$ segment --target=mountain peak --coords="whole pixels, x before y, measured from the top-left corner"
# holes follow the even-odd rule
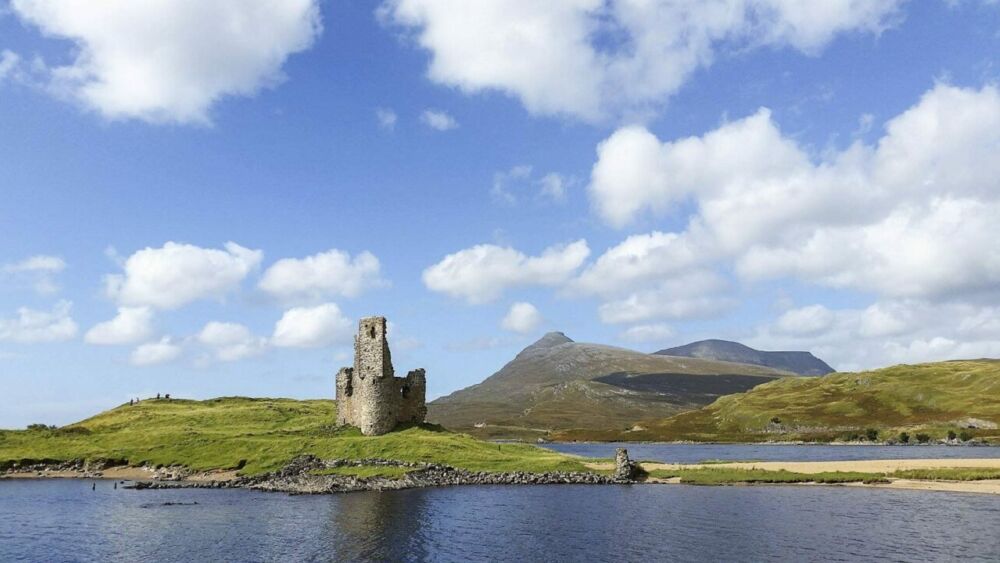
[[[544,335],[538,340],[529,346],[528,348],[540,349],[541,348],[548,348],[567,343],[575,342],[562,332],[554,331],[553,332],[549,332]]]
[[[760,351],[737,342],[714,339],[709,339],[655,352],[658,355],[676,356],[718,360],[765,366],[803,375],[817,376],[826,374],[834,371],[830,366],[809,352],[793,351]]]

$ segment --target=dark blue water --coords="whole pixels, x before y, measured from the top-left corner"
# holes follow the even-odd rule
[[[560,452],[589,457],[606,458],[613,457],[617,447],[626,447],[632,459],[678,463],[695,463],[707,460],[803,461],[842,461],[896,459],[987,458],[1000,458],[1000,447],[966,447],[935,445],[919,446],[803,445],[725,444],[654,444],[632,443],[551,443],[543,446]]]
[[[0,481],[0,561],[345,561],[368,560],[393,561],[877,561],[1000,561],[1000,497],[986,495],[835,487],[703,487],[672,485],[603,486],[462,487],[324,496],[292,496],[232,490],[115,491],[110,482],[99,482],[95,493],[89,481],[43,480],[35,481]],[[185,506],[162,506],[164,502],[199,503]]]

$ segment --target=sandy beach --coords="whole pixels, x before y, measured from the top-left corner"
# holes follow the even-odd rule
[[[642,465],[646,470],[667,469],[687,469],[717,467],[745,469],[758,469],[772,471],[785,470],[797,473],[812,474],[826,472],[850,472],[889,473],[899,470],[956,468],[1000,469],[1000,458],[986,459],[920,459],[833,461],[779,461],[757,462],[739,462],[720,464],[685,464],[643,463]],[[603,467],[591,466],[595,468],[608,469],[614,468],[609,464],[602,464]]]

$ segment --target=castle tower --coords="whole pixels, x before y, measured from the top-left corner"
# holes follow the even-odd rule
[[[337,425],[356,425],[364,435],[378,435],[388,433],[400,422],[423,422],[426,415],[425,395],[426,391],[425,373],[423,369],[412,370],[405,378],[395,377],[386,335],[388,323],[384,317],[367,317],[360,320],[358,333],[355,339],[354,368],[341,368],[336,377]]]

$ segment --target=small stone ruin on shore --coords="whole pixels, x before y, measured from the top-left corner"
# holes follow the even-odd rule
[[[420,423],[424,421],[427,411],[425,402],[426,386],[425,369],[410,370],[406,377],[395,377],[387,337],[387,322],[385,317],[375,316],[361,319],[355,341],[354,366],[341,368],[336,377],[337,424],[357,426],[364,435],[381,435],[390,432],[400,423]]]

